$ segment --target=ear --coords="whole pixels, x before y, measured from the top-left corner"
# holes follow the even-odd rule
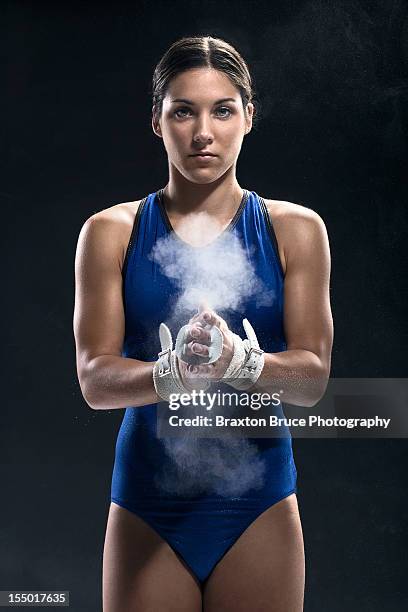
[[[254,111],[254,106],[252,103],[248,103],[246,109],[246,123],[245,134],[247,134],[251,131],[252,127],[252,123]]]
[[[152,127],[153,131],[158,137],[162,138],[162,134],[161,130],[160,121],[157,117],[156,113],[156,109],[155,105],[153,105],[152,110]]]

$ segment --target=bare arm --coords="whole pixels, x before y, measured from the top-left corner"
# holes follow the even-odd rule
[[[327,233],[323,222],[319,216],[311,210],[294,207],[285,219],[278,220],[274,225],[283,227],[280,233],[284,238],[284,251],[286,263],[286,271],[284,285],[284,324],[287,343],[287,350],[283,352],[265,354],[265,366],[256,386],[257,389],[267,391],[283,391],[281,400],[295,405],[314,406],[322,396],[326,388],[330,370],[333,335],[333,324],[330,305],[329,289],[330,273],[330,253]]]
[[[75,294],[74,331],[76,346],[77,371],[80,385],[84,398],[92,409],[111,409],[145,405],[158,401],[152,379],[153,363],[122,357],[121,352],[124,338],[125,322],[122,295],[122,274],[121,270],[123,259],[123,221],[113,216],[109,209],[89,218],[82,227],[78,241],[75,263]]]

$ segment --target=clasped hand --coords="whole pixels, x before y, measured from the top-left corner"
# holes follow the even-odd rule
[[[209,355],[209,346],[211,342],[211,338],[208,326],[217,326],[221,333],[223,338],[223,347],[221,356],[213,363],[209,364],[191,365],[178,358],[179,371],[186,388],[192,389],[197,387],[198,379],[205,379],[209,381],[221,380],[231,361],[234,352],[233,335],[225,320],[220,317],[214,310],[206,309],[192,317],[188,323],[190,327],[186,336],[185,345],[186,343],[185,356],[198,356],[205,357]]]

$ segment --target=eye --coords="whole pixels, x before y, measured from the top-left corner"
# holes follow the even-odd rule
[[[187,115],[184,114],[181,114],[181,115],[178,113],[190,112],[190,109],[187,107],[180,107],[174,111],[174,115],[179,118],[183,118]]]
[[[219,107],[216,112],[218,113],[220,111],[227,111],[228,114],[223,113],[221,116],[222,118],[226,118],[230,116],[232,114],[232,110],[230,108],[226,107]]]

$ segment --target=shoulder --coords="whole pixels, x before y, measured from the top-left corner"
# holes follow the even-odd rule
[[[113,228],[131,225],[133,226],[134,219],[140,204],[142,200],[136,200],[136,201],[120,203],[110,206],[95,213],[88,218],[85,223],[96,225],[109,225]]]
[[[324,226],[323,220],[317,212],[306,206],[286,201],[268,199],[264,199],[266,206],[273,224],[278,223],[288,225],[302,225],[312,227],[317,225]]]
[[[295,255],[302,256],[307,255],[312,253],[313,248],[320,245],[324,249],[328,250],[328,242],[326,226],[320,215],[309,207],[287,201],[283,201],[264,198],[265,203],[269,214],[276,237],[283,269],[286,272],[289,259],[293,259]]]
[[[108,251],[116,257],[121,265],[123,262],[132,231],[137,211],[142,199],[134,201],[119,203],[98,211],[86,219],[81,229],[78,240],[78,248],[85,248],[88,250]]]

